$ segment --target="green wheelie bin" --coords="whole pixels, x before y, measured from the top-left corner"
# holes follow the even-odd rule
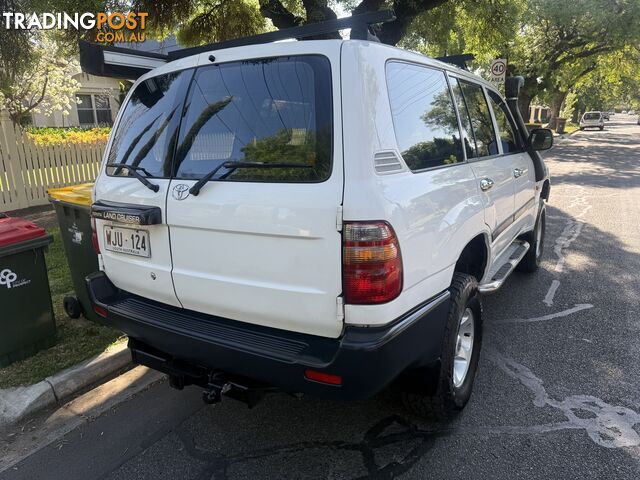
[[[49,199],[55,208],[60,229],[62,241],[69,266],[76,296],[66,296],[63,303],[65,311],[70,318],[78,318],[82,315],[88,319],[100,322],[98,316],[94,313],[86,287],[85,277],[98,270],[98,258],[92,240],[91,215],[90,217],[92,182],[74,186],[48,190]]]
[[[45,230],[26,220],[0,215],[0,367],[6,366],[14,362],[28,357],[40,350],[54,346],[56,339],[56,328],[44,252],[52,241],[52,236],[47,234]]]

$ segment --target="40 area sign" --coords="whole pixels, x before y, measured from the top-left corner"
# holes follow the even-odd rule
[[[504,59],[496,59],[492,61],[490,71],[491,76],[490,80],[495,83],[501,83],[505,81],[506,72],[507,68],[507,61]]]

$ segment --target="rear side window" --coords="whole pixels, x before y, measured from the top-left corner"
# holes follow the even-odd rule
[[[468,159],[474,158],[478,156],[469,111],[465,98],[462,93],[459,81],[454,78],[450,78],[454,96],[457,106],[460,120],[462,140],[464,145],[465,151]]]
[[[180,118],[180,111],[189,79],[193,73],[193,69],[150,78],[138,84],[125,107],[114,135],[108,157],[108,163],[119,163],[138,167],[143,175],[165,178],[170,176],[171,162]],[[129,170],[111,167],[106,170],[109,175],[131,176]]]
[[[190,87],[175,156],[176,176],[183,179],[195,179],[201,177],[227,161],[294,164],[302,167],[252,168],[221,168],[214,178],[239,181],[286,182],[318,182],[326,180],[331,175],[332,133],[332,102],[330,62],[326,57],[314,55],[270,58],[208,66],[197,69]]]
[[[457,117],[444,72],[426,67],[398,62],[389,62],[386,69],[389,98],[397,142],[405,162],[412,171],[452,164],[464,161]]]
[[[489,91],[489,96],[496,121],[504,154],[516,153],[523,151],[518,133],[510,112],[507,106],[501,97],[497,94],[495,92]]]
[[[482,157],[496,155],[499,153],[497,148],[495,131],[487,103],[482,88],[478,85],[468,83],[464,81],[459,81],[459,92],[462,94],[469,116],[476,148],[476,157]]]

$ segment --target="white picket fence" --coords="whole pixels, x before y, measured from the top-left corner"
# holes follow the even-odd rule
[[[6,112],[0,112],[0,212],[48,204],[47,189],[94,181],[106,143],[94,144],[79,144],[44,146],[37,145],[25,134],[13,125]]]

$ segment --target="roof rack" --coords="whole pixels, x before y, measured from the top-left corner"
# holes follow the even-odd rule
[[[471,54],[461,54],[457,55],[438,57],[434,59],[447,63],[455,65],[465,70],[469,70],[466,62],[471,61],[475,59],[475,55]]]
[[[304,25],[216,43],[171,51],[166,55],[147,52],[131,49],[94,44],[83,41],[79,42],[81,68],[87,73],[94,75],[134,79],[159,66],[170,61],[204,52],[228,48],[268,43],[288,39],[302,39],[321,36],[344,29],[351,29],[351,38],[360,40],[379,41],[370,29],[372,25],[393,21],[396,17],[392,10],[384,10]]]

